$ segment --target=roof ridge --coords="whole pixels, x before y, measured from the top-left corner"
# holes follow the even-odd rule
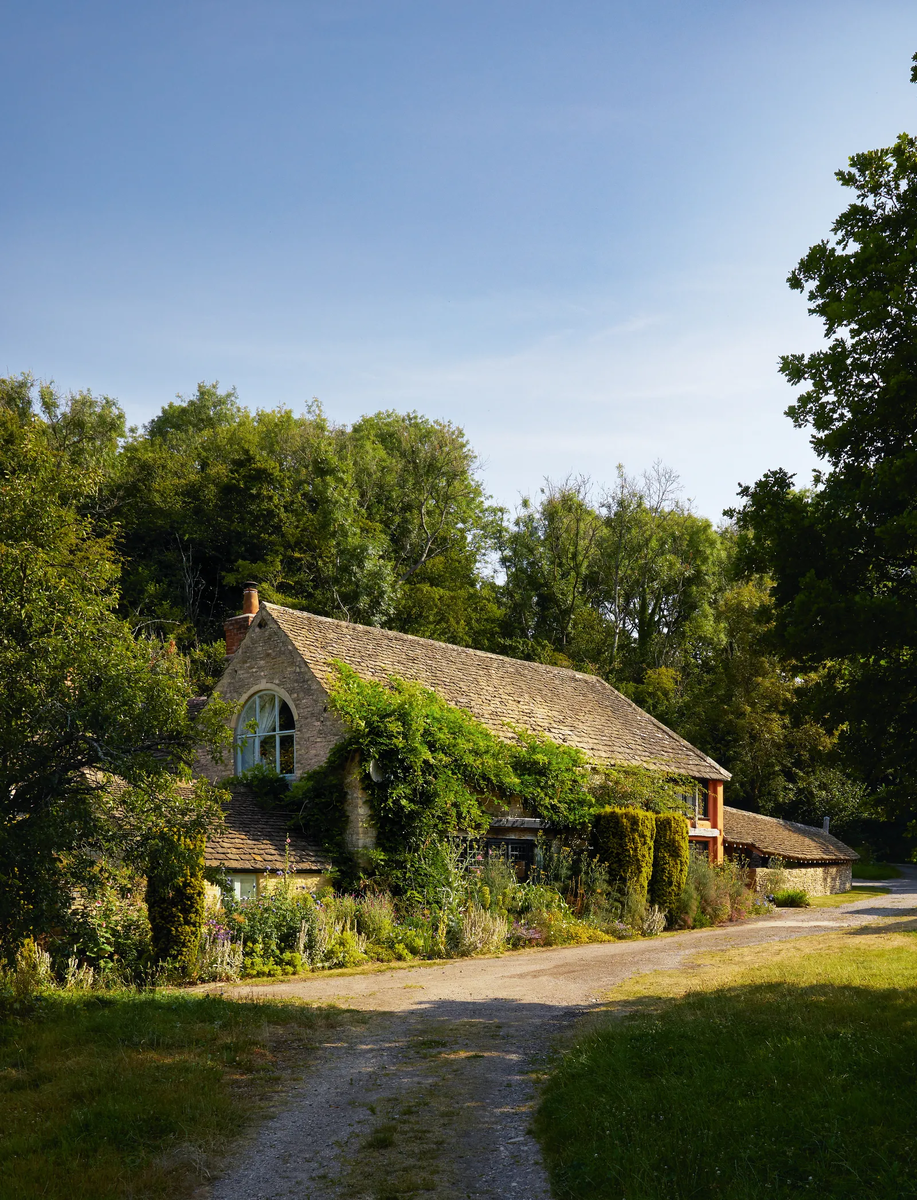
[[[617,691],[601,677],[592,673],[550,664],[541,663],[536,660],[529,660],[438,640],[371,625],[322,616],[305,609],[295,609],[262,601],[262,606],[270,610],[278,610],[300,616],[307,616],[314,620],[335,625],[368,630],[374,633],[380,633],[396,639],[439,646],[452,651],[458,651],[483,658],[493,659],[504,662],[518,662],[550,672],[558,672],[585,680],[598,682]]]
[[[366,630],[398,640],[441,647],[450,652],[461,652],[483,659],[491,659],[501,663],[517,663],[563,677],[572,677],[608,689],[630,706],[642,719],[646,719],[682,747],[698,755],[718,771],[728,775],[718,763],[674,731],[600,676],[591,673],[487,651],[408,634],[378,626],[373,626],[321,616],[304,609],[292,609],[288,607],[261,602],[268,611],[277,610],[332,625]]]

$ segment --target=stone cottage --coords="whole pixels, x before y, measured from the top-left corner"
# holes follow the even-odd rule
[[[770,868],[776,859],[786,868],[788,888],[804,890],[815,896],[850,891],[852,878],[852,863],[858,859],[858,854],[824,829],[725,806],[724,811],[724,847],[726,855],[743,863],[749,869],[754,883],[763,878],[762,872]]]
[[[511,741],[514,726],[578,748],[596,765],[630,764],[680,773],[695,781],[693,794],[687,797],[691,842],[713,862],[722,861],[723,787],[730,773],[597,677],[576,671],[502,656],[377,628],[331,619],[259,601],[255,584],[245,587],[242,614],[226,621],[227,666],[216,688],[220,695],[239,706],[234,721],[234,771],[238,773],[257,762],[266,763],[291,780],[322,764],[346,730],[327,704],[334,681],[334,661],[343,661],[365,679],[386,682],[392,675],[422,684],[450,704],[465,709],[497,736]],[[531,861],[540,820],[514,809],[494,819],[487,838],[503,844],[509,858]],[[356,762],[347,771],[348,846],[355,854],[374,846],[375,832]],[[201,759],[199,772],[214,780],[227,776],[227,764]]]

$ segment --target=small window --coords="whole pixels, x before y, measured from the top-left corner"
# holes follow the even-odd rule
[[[226,895],[238,900],[252,898],[257,896],[257,874],[246,872],[229,872],[226,877]]]
[[[690,822],[695,825],[698,820],[707,819],[708,814],[707,803],[707,783],[703,780],[696,780],[694,786],[693,791],[680,793],[685,814]]]
[[[292,778],[294,774],[295,752],[295,722],[290,705],[274,692],[263,691],[250,698],[243,709],[237,728],[236,741],[237,771],[241,772],[259,763],[274,769],[281,775]]]

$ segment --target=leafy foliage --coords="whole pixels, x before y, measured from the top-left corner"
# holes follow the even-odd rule
[[[742,919],[753,913],[768,911],[768,905],[749,888],[745,872],[735,861],[728,859],[719,865],[710,864],[705,854],[693,853],[689,855],[687,877],[675,909],[676,924],[684,928],[702,928]]]
[[[649,900],[668,914],[674,914],[682,891],[687,880],[690,852],[687,820],[678,813],[658,813],[655,817],[655,831],[653,843],[653,863],[649,889]]]
[[[595,786],[596,801],[607,807],[643,809],[654,813],[675,812],[684,812],[685,795],[692,795],[696,784],[695,780],[677,773],[650,769],[634,765],[622,764],[605,768]]]
[[[597,855],[607,866],[612,885],[635,894],[642,901],[646,901],[653,868],[654,856],[653,852],[656,824],[655,815],[642,809],[609,807],[598,812],[593,821],[592,840]]]
[[[351,733],[332,752],[326,764],[308,774],[291,789],[287,805],[300,813],[303,825],[322,835],[331,848],[340,849],[344,831],[343,776],[348,768],[357,769],[371,802],[381,853],[400,856],[406,848],[459,833],[469,835],[486,832],[493,814],[505,810],[511,800],[522,801],[527,810],[559,828],[583,828],[595,806],[587,761],[581,753],[544,737],[518,732],[518,742],[502,741],[464,710],[457,709],[423,686],[393,677],[388,685],[364,680],[345,664],[337,663],[338,679],[329,699],[332,709],[347,725]]]
[[[216,754],[227,736],[220,702],[194,726],[188,714],[189,683],[183,660],[165,644],[140,638],[118,615],[118,565],[109,539],[95,535],[89,513],[98,502],[101,472],[114,453],[118,428],[110,402],[86,394],[64,400],[24,378],[0,381],[0,503],[4,512],[0,543],[0,877],[0,950],[9,960],[24,937],[65,925],[74,886],[93,883],[95,858],[103,851],[141,866],[147,861],[153,831],[164,818],[189,831],[205,829],[219,815],[203,783],[189,796],[176,790],[176,779],[189,771],[197,745],[209,743]]]
[[[284,408],[251,414],[239,404],[235,392],[202,382],[193,396],[168,405],[141,431],[132,431],[106,479],[107,518],[125,560],[124,606],[191,647],[219,636],[224,615],[234,610],[239,583],[258,578],[265,598],[343,619],[385,624],[460,641],[475,637],[477,618],[487,623],[487,603],[479,590],[478,567],[492,540],[495,515],[482,491],[476,459],[462,431],[449,423],[387,411],[363,418],[351,428],[331,425],[315,402],[299,416]]]
[[[190,839],[180,832],[163,830],[159,840],[160,849],[155,868],[151,866],[147,882],[146,899],[154,955],[158,961],[171,963],[181,972],[187,971],[194,959],[203,928],[205,900],[204,863],[204,839],[200,837]]]
[[[774,469],[742,492],[746,502],[738,515],[750,564],[769,572],[774,585],[774,634],[781,654],[823,674],[822,703],[830,725],[840,729],[840,745],[869,785],[885,789],[888,802],[912,806],[913,787],[917,784],[917,748],[911,733],[917,721],[914,650],[917,639],[917,577],[913,568],[917,554],[917,449],[913,435],[917,422],[917,240],[917,139],[903,133],[892,146],[853,155],[836,177],[855,197],[831,227],[831,236],[811,248],[788,278],[791,288],[806,293],[810,313],[822,322],[827,344],[816,352],[785,355],[780,368],[790,384],[804,389],[787,411],[797,428],[811,428],[811,444],[825,464],[810,491],[797,491],[788,472]]]

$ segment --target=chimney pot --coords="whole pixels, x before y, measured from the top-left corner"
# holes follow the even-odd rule
[[[242,611],[244,615],[254,615],[259,610],[259,600],[257,587],[257,583],[253,582],[246,582],[244,586]]]
[[[824,816],[823,819],[823,830],[826,834],[829,832],[830,820],[830,816]]]
[[[259,609],[259,602],[257,584],[253,582],[247,582],[244,586],[242,614],[226,620],[224,627],[227,658],[236,653]]]

